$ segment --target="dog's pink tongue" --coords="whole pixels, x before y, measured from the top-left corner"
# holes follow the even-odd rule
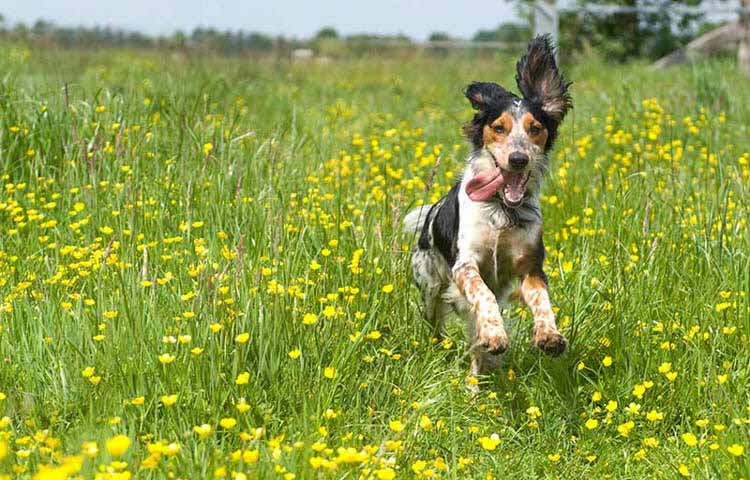
[[[524,176],[522,172],[515,172],[507,174],[507,176],[504,191],[505,199],[513,203],[517,203],[521,201],[525,193]]]
[[[472,201],[487,201],[503,186],[503,176],[499,169],[493,171],[481,172],[473,177],[467,184],[465,188],[467,194]]]

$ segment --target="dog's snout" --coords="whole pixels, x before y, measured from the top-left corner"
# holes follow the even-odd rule
[[[512,168],[516,170],[520,170],[524,168],[528,165],[529,161],[529,157],[527,154],[519,152],[514,152],[509,155],[509,163]]]

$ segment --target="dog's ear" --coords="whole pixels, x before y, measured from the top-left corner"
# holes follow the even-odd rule
[[[568,90],[571,83],[566,81],[564,77],[558,70],[555,59],[553,46],[549,35],[536,36],[530,43],[527,52],[518,62],[516,79],[518,87],[526,99],[541,106],[541,108],[550,118],[559,123],[572,106],[572,100]]]
[[[497,105],[501,98],[510,94],[498,84],[490,82],[474,82],[466,87],[464,93],[466,97],[470,102],[473,108],[481,111],[485,111],[492,107]]]

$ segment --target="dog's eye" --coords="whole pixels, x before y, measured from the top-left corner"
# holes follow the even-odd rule
[[[541,127],[536,125],[532,125],[529,130],[529,133],[532,135],[537,135],[541,133],[542,132],[542,128]]]
[[[493,127],[494,131],[499,134],[501,134],[505,133],[505,130],[503,126],[502,125],[498,125],[498,126]]]

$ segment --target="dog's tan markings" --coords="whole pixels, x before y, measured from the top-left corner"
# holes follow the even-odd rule
[[[556,325],[555,316],[549,298],[546,282],[541,272],[527,274],[522,280],[520,292],[524,301],[531,310],[534,320],[534,331],[533,344],[546,353],[555,356],[562,353],[566,349],[567,341],[559,332]]]
[[[532,113],[528,112],[522,116],[522,124],[524,129],[533,143],[542,148],[545,146],[548,136],[548,130],[536,119]]]
[[[483,141],[485,146],[495,143],[503,143],[507,138],[513,127],[513,121],[511,115],[507,112],[503,112],[500,116],[489,125],[485,125],[483,129]],[[502,128],[502,134],[496,131],[497,126]]]
[[[454,277],[457,286],[468,302],[475,317],[476,344],[490,353],[497,354],[504,352],[509,346],[508,338],[504,328],[503,321],[495,296],[482,279],[476,266],[465,266],[456,270]]]

